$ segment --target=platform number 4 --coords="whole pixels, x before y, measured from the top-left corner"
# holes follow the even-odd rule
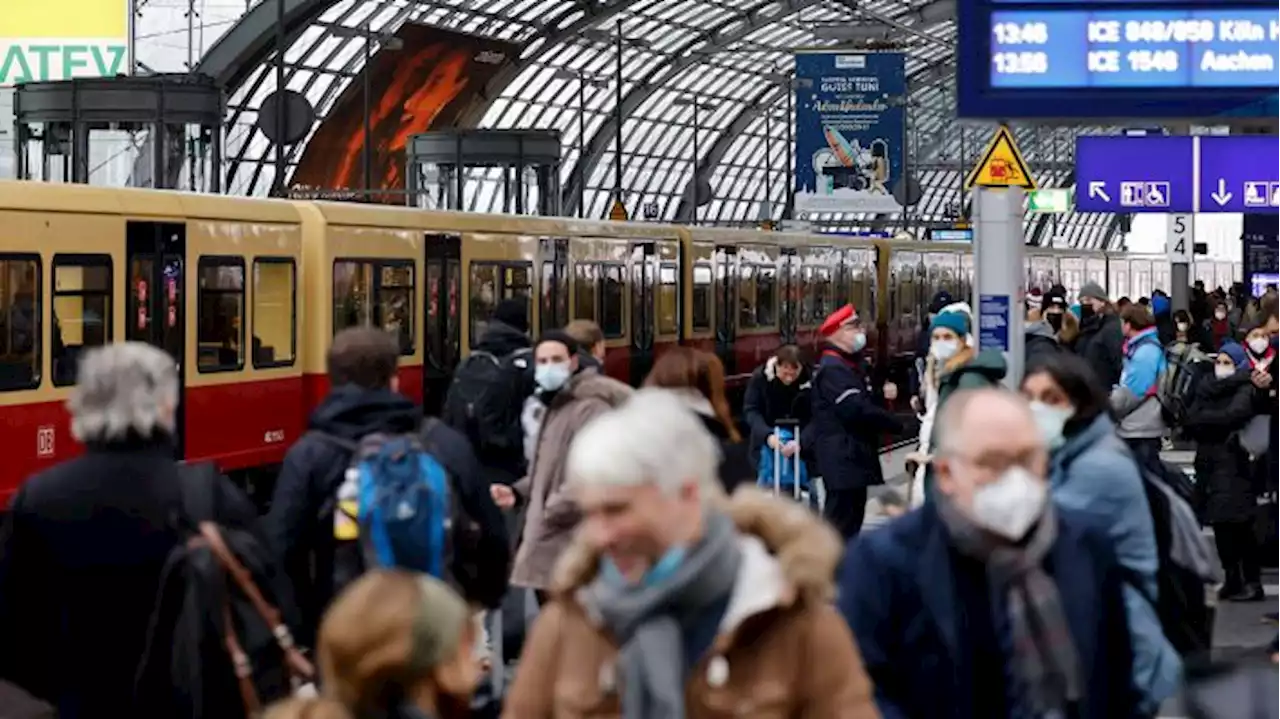
[[[37,434],[37,457],[52,457],[55,453],[55,432],[54,427],[50,426],[38,427]]]
[[[1191,215],[1183,214],[1169,214],[1167,241],[1167,254],[1170,262],[1189,263],[1192,258],[1192,252],[1194,245],[1193,220]]]

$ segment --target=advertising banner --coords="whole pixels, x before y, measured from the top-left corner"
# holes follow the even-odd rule
[[[796,151],[795,206],[799,212],[834,212],[897,213],[903,209],[892,194],[894,183],[902,179],[904,164],[905,106],[906,83],[904,54],[896,53],[805,52],[796,55]]]
[[[424,131],[455,128],[460,117],[476,102],[482,101],[485,84],[507,63],[518,56],[519,46],[493,39],[483,38],[423,25],[403,25],[395,36],[402,41],[400,50],[381,50],[371,59],[371,145],[373,149],[371,189],[401,190],[405,189],[406,145],[410,136]],[[363,181],[364,111],[362,78],[354,77],[305,147],[291,182],[292,195],[336,199],[359,197]],[[373,194],[370,201],[401,205],[406,202],[403,194]]]
[[[0,88],[28,82],[63,80],[80,77],[106,77],[128,73],[130,3],[126,0],[59,0],[55,6],[44,0],[5,0],[0,15]]]

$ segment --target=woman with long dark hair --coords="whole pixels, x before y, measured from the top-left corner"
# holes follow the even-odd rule
[[[1153,523],[1137,462],[1118,435],[1109,411],[1109,399],[1086,361],[1067,352],[1043,357],[1027,369],[1021,387],[1050,453],[1050,486],[1056,504],[1093,515],[1108,532],[1119,561],[1134,578],[1123,590],[1134,655],[1133,681],[1151,715],[1179,688],[1182,662],[1177,651],[1165,637],[1156,609],[1158,556]]]

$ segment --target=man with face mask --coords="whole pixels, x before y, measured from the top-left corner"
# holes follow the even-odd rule
[[[1080,322],[1079,333],[1074,346],[1075,352],[1088,363],[1098,379],[1100,388],[1108,393],[1119,381],[1122,367],[1122,347],[1124,340],[1119,318],[1113,305],[1109,302],[1106,291],[1096,282],[1086,282],[1079,292],[1080,312]]]
[[[879,441],[882,434],[902,431],[899,421],[871,392],[869,372],[863,353],[867,344],[866,332],[854,307],[847,304],[828,317],[818,331],[826,342],[813,383],[812,400],[812,446],[826,491],[824,514],[847,540],[858,533],[864,520],[869,487],[884,483],[879,457]],[[897,387],[886,381],[883,390],[885,399],[891,401],[896,398]]]
[[[511,584],[544,592],[549,585],[555,560],[570,540],[579,517],[578,507],[564,491],[564,468],[569,446],[579,430],[593,418],[622,403],[633,392],[629,386],[601,374],[594,368],[580,368],[580,347],[568,334],[558,329],[544,334],[535,348],[535,400],[545,407],[538,425],[528,475],[510,488],[497,484],[491,486],[495,501],[505,509],[514,505],[517,492],[529,502],[521,543],[514,562]]]
[[[1135,716],[1137,694],[1131,688],[1131,653],[1122,596],[1124,576],[1108,539],[1089,517],[1053,505],[1045,479],[1048,459],[1044,441],[1025,402],[1001,388],[958,392],[939,417],[935,501],[877,531],[859,538],[847,551],[840,574],[839,608],[852,627],[874,687],[882,717],[950,717],[954,719],[1004,719],[1029,716],[1104,719]]]

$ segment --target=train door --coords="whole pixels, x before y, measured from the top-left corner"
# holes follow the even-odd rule
[[[791,247],[780,248],[779,267],[781,294],[779,318],[780,342],[784,344],[795,344],[797,340],[797,331],[800,290],[800,265],[795,248]]]
[[[737,320],[740,310],[738,296],[738,248],[730,246],[716,246],[714,257],[716,285],[715,289],[716,307],[716,352],[725,366],[726,376],[733,376],[736,372],[735,349]]]
[[[184,292],[185,280],[185,226],[180,224],[144,222],[128,222],[126,228],[126,252],[128,272],[125,340],[147,343],[164,350],[172,356],[177,366],[179,385],[179,406],[176,413],[177,429],[175,441],[177,459],[184,457],[184,431],[183,391],[185,340]]]
[[[425,299],[425,355],[423,385],[423,408],[429,416],[438,414],[460,356],[460,321],[461,266],[460,261],[461,237],[448,235],[426,236]]]
[[[631,248],[631,273],[632,295],[630,321],[631,337],[630,360],[630,379],[633,386],[639,386],[648,374],[654,362],[654,345],[656,320],[655,307],[655,293],[658,271],[655,242],[634,243]]]

